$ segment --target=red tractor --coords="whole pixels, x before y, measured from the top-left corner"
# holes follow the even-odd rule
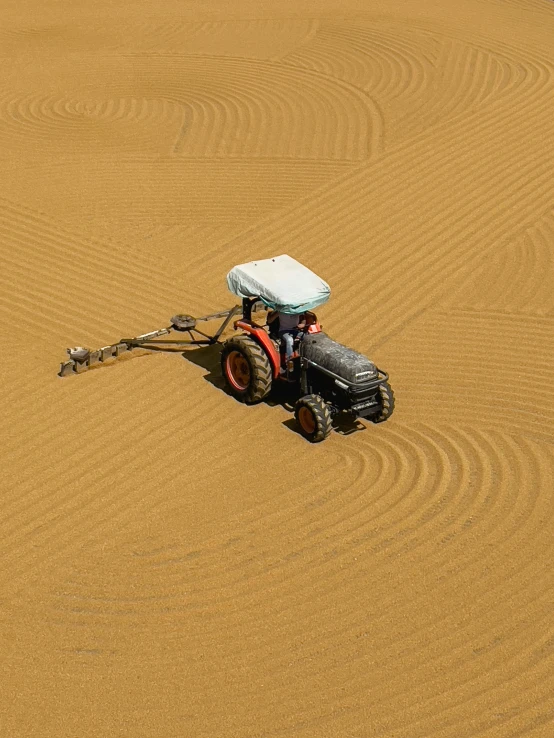
[[[380,370],[365,356],[334,341],[322,331],[316,315],[308,308],[323,304],[329,298],[330,290],[327,284],[305,267],[287,256],[236,266],[226,278],[231,291],[243,298],[242,318],[235,321],[234,328],[243,332],[225,341],[221,355],[222,371],[229,390],[238,400],[248,403],[256,403],[268,396],[276,383],[286,381],[295,396],[295,415],[302,434],[312,442],[320,442],[330,434],[333,417],[342,412],[356,418],[365,418],[375,422],[383,422],[389,418],[394,408],[394,396],[386,373]],[[295,351],[287,362],[276,322],[267,327],[258,325],[252,318],[252,307],[261,300],[267,306],[285,313],[303,313],[305,326],[295,341]]]

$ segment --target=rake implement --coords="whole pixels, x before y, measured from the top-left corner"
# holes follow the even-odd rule
[[[236,305],[227,310],[201,317],[195,317],[183,314],[173,316],[168,327],[153,331],[131,338],[123,338],[116,343],[92,351],[87,348],[81,347],[67,348],[69,359],[61,364],[59,373],[60,377],[81,373],[96,365],[100,364],[129,352],[136,348],[140,348],[157,351],[170,351],[178,346],[203,346],[216,344],[221,335],[235,315],[242,312],[242,306]],[[221,318],[223,321],[215,334],[211,336],[198,329],[197,323],[216,320]],[[160,340],[161,336],[169,335],[173,331],[187,333],[190,338],[175,340]]]

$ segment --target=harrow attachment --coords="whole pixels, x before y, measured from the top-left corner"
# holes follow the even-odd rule
[[[82,373],[92,367],[116,358],[137,348],[159,351],[170,351],[179,346],[194,346],[211,345],[217,343],[221,335],[236,314],[242,311],[242,307],[237,305],[225,311],[198,318],[188,315],[181,314],[173,316],[168,327],[157,330],[131,338],[123,338],[116,343],[94,350],[83,347],[67,348],[69,359],[61,363],[59,377]],[[213,336],[208,335],[197,328],[197,323],[215,320],[222,318],[223,322]],[[189,338],[176,340],[160,340],[160,337],[169,334],[173,331],[188,333]]]

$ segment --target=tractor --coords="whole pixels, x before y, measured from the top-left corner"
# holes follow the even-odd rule
[[[235,334],[223,342],[221,353],[221,370],[229,393],[238,400],[247,404],[259,403],[281,387],[294,402],[294,414],[302,435],[312,443],[322,442],[330,434],[335,416],[344,415],[377,423],[387,420],[394,410],[394,395],[385,372],[379,369],[365,356],[333,340],[324,332],[313,310],[327,301],[330,295],[330,286],[302,264],[285,254],[277,257],[251,262],[234,267],[227,275],[227,284],[231,292],[241,298],[241,304],[227,310],[199,318],[184,314],[173,315],[169,326],[132,338],[123,338],[118,342],[94,351],[80,346],[67,349],[70,358],[61,364],[59,376],[80,373],[135,349],[173,350],[178,346],[208,346],[220,343],[220,338],[232,321]],[[302,316],[303,329],[295,337],[292,355],[286,356],[278,319],[261,325],[253,315],[265,310],[270,310],[281,314]],[[215,335],[207,335],[198,328],[198,322],[224,319]],[[188,333],[189,339],[165,340],[159,338],[174,331]]]
[[[242,318],[235,321],[234,328],[243,332],[225,341],[221,354],[221,368],[229,391],[236,399],[249,404],[259,402],[268,396],[277,383],[286,382],[295,402],[295,417],[302,434],[312,442],[321,442],[330,434],[334,417],[341,413],[379,423],[388,419],[394,410],[394,395],[385,372],[381,371],[365,356],[331,339],[322,329],[313,308],[326,302],[330,295],[329,285],[287,254],[271,259],[239,265],[228,274],[227,280],[230,291],[242,298]],[[303,314],[305,327],[296,339],[292,356],[286,360],[277,322],[261,327],[252,317],[253,308],[261,301],[267,307],[286,313]]]

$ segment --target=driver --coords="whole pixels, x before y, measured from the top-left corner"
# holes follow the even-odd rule
[[[268,314],[267,321],[268,325],[272,323],[278,318],[279,320],[279,329],[278,334],[280,339],[284,342],[285,350],[285,359],[288,363],[294,352],[294,340],[303,330],[306,326],[306,319],[304,314],[292,314],[279,311],[272,311]]]

